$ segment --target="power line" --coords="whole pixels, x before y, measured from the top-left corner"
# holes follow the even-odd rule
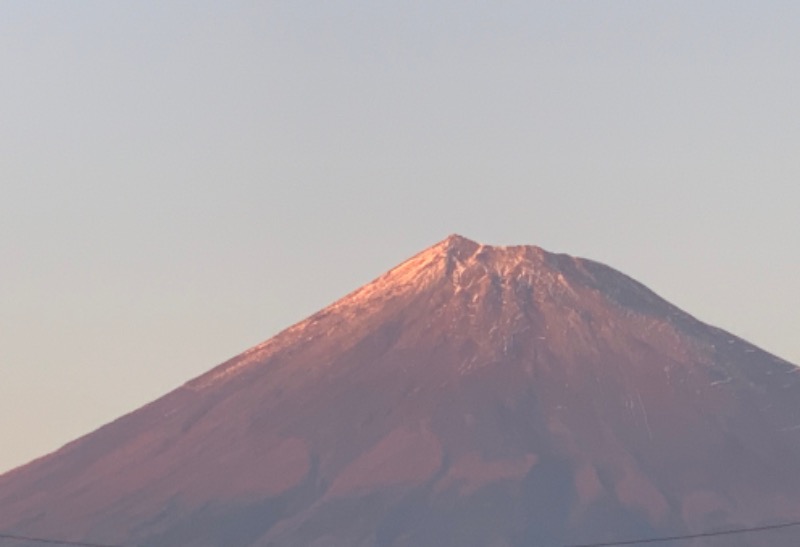
[[[630,540],[567,545],[562,547],[616,547],[630,545],[657,543],[671,541],[676,541],[719,536],[736,535],[750,533],[754,533],[800,526],[800,521],[795,521],[776,524],[725,530],[707,532],[692,534],[671,536],[644,538]]]
[[[120,545],[103,544],[59,540],[49,538],[33,537],[19,535],[5,534],[0,533],[0,539],[7,539],[32,542],[55,545],[63,545],[85,547],[124,547]]]
[[[618,547],[630,545],[659,543],[720,536],[726,536],[762,532],[800,526],[800,521],[792,521],[783,523],[741,528],[680,535],[655,537],[616,541],[593,543],[563,545],[562,547]],[[82,547],[125,547],[121,545],[92,543],[58,540],[50,538],[34,537],[0,533],[0,539],[7,539],[55,545],[62,545]]]

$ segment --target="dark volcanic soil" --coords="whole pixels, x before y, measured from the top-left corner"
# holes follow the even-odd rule
[[[126,545],[166,546],[431,546],[554,546],[764,524],[800,518],[800,382],[797,368],[727,333],[699,322],[624,275],[603,265],[530,247],[489,247],[453,235],[320,312],[154,402],[45,457],[0,477],[0,531]],[[675,547],[797,547],[800,529],[671,544]]]

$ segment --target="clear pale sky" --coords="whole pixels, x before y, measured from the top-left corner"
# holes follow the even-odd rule
[[[24,463],[156,397],[301,319],[452,232],[489,244],[532,244],[605,262],[641,281],[685,310],[798,364],[800,357],[800,2],[781,2],[615,2],[371,1],[291,2],[3,2],[0,32],[0,471]]]

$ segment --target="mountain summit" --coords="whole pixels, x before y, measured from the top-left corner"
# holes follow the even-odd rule
[[[488,247],[454,234],[315,314],[148,405],[40,459],[0,477],[0,532],[126,545],[169,546],[397,546],[543,547],[690,533],[800,519],[800,385],[797,367],[679,310],[636,281],[602,264],[528,246]],[[796,547],[800,531],[783,531],[663,545]]]

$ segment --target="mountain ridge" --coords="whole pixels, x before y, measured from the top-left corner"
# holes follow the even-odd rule
[[[452,234],[443,240],[420,252],[364,285],[326,306],[321,310],[281,331],[271,338],[250,348],[234,359],[247,355],[261,355],[279,339],[304,328],[326,316],[341,309],[368,305],[378,292],[383,298],[393,297],[403,290],[421,290],[427,283],[444,280],[448,280],[456,285],[459,291],[460,276],[467,262],[484,252],[493,259],[490,263],[482,262],[485,268],[493,267],[492,271],[485,270],[486,274],[506,277],[514,266],[529,266],[528,276],[532,273],[530,266],[538,266],[550,274],[562,268],[583,273],[582,283],[591,280],[597,287],[613,279],[613,291],[607,296],[619,298],[621,293],[628,292],[619,304],[623,306],[632,304],[644,311],[648,306],[668,308],[668,313],[690,322],[698,320],[674,306],[645,286],[624,274],[595,261],[575,257],[565,254],[550,253],[537,246],[529,245],[510,245],[506,246],[484,245],[457,234]],[[563,273],[555,279],[568,288]],[[189,383],[196,382],[210,373],[206,373]],[[594,276],[601,276],[603,282],[597,282]]]

